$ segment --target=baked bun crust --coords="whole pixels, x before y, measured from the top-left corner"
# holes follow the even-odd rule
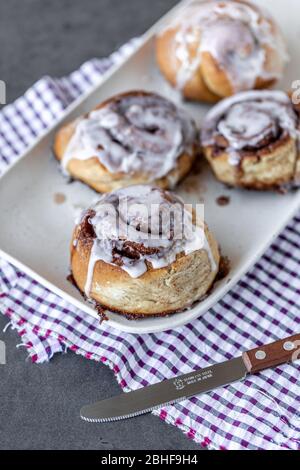
[[[282,91],[251,91],[238,94],[219,103],[206,116],[201,133],[202,149],[216,176],[220,181],[229,185],[261,190],[275,189],[286,190],[292,187],[297,187],[300,181],[299,136],[299,113],[293,105],[289,96]]]
[[[279,28],[272,18],[257,6],[247,1],[234,0],[204,1],[195,0],[178,11],[157,37],[156,46],[156,55],[159,68],[170,84],[180,90],[186,99],[210,102],[215,102],[223,98],[244,90],[267,88],[274,84],[281,77],[287,58],[286,46]]]
[[[64,169],[74,178],[80,180],[99,192],[109,192],[116,189],[137,184],[150,183],[163,188],[170,188],[175,186],[189,171],[198,152],[197,135],[195,124],[184,111],[178,109],[173,103],[158,95],[142,91],[134,91],[114,96],[100,105],[90,113],[62,127],[56,134],[54,144],[54,152],[57,159],[61,162]]]
[[[165,315],[184,309],[205,296],[212,285],[218,272],[220,255],[216,241],[205,225],[201,221],[192,239],[168,239],[164,238],[168,224],[164,223],[160,233],[162,239],[146,240],[149,233],[148,220],[135,211],[132,218],[125,219],[123,208],[124,198],[127,198],[130,213],[133,204],[159,205],[161,213],[166,215],[166,210],[173,208],[175,224],[179,221],[179,211],[184,210],[182,201],[172,194],[151,186],[137,186],[114,192],[102,197],[96,205],[83,214],[81,221],[75,228],[71,246],[71,267],[74,280],[79,289],[89,298],[108,309],[134,318]],[[103,211],[106,204],[112,204],[113,208],[109,217],[117,211],[120,215],[120,227],[125,222],[130,231],[126,237],[118,232],[117,239],[112,240],[112,233],[116,234]],[[151,222],[151,234],[156,233],[157,227],[154,222],[154,230]],[[195,214],[189,220],[195,229]],[[104,230],[108,238],[103,242]],[[197,238],[201,232],[202,240]]]

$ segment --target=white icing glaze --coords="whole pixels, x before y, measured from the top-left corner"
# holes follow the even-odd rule
[[[71,159],[78,159],[83,160],[95,157],[112,173],[122,172],[128,174],[139,172],[149,175],[149,182],[166,175],[176,166],[176,161],[183,152],[192,155],[196,132],[195,126],[193,122],[184,111],[180,110],[171,102],[157,95],[152,94],[134,95],[127,94],[115,99],[99,109],[92,111],[88,116],[77,121],[75,132],[69,143],[62,160],[62,166],[66,170]]]
[[[85,294],[89,298],[95,265],[98,260],[102,260],[110,264],[119,266],[133,278],[141,277],[147,270],[147,261],[155,269],[166,267],[175,261],[178,254],[183,253],[187,255],[197,250],[204,249],[207,253],[213,273],[217,270],[216,262],[205,234],[204,227],[201,223],[196,226],[192,221],[192,214],[184,205],[181,199],[171,193],[149,186],[132,186],[103,196],[91,209],[95,214],[89,220],[93,227],[96,236],[91,250],[85,289]],[[82,217],[87,217],[85,212]]]
[[[214,145],[216,141],[217,136],[221,136],[226,139],[227,143],[226,151],[230,153],[230,163],[234,165],[238,164],[240,160],[240,152],[244,149],[254,149],[260,146],[266,138],[276,138],[283,131],[295,139],[299,139],[299,120],[288,95],[281,91],[248,91],[233,96],[222,101],[212,108],[207,115],[202,127],[201,136],[201,141],[204,146]]]
[[[269,79],[276,79],[280,78],[288,57],[284,41],[277,25],[273,24],[271,18],[256,5],[243,4],[232,0],[216,0],[200,2],[196,0],[190,3],[177,14],[163,30],[179,28],[175,36],[174,53],[180,63],[177,76],[177,87],[182,90],[201,64],[203,52],[209,52],[214,58],[220,67],[225,70],[235,92],[253,88],[258,77]],[[277,59],[266,64],[265,47],[272,50]]]

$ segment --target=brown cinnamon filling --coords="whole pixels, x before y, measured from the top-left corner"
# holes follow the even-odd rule
[[[130,258],[132,258],[136,259],[141,255],[148,255],[155,254],[159,253],[159,248],[155,247],[147,247],[142,244],[143,243],[138,243],[131,241],[126,241],[123,246],[123,250],[126,255]]]
[[[126,257],[130,259],[135,260],[139,259],[141,255],[148,255],[155,254],[159,253],[159,248],[155,247],[147,247],[140,243],[133,242],[128,240],[124,242],[122,250],[115,246],[112,251],[113,257],[113,263],[119,266],[123,265],[122,257]],[[96,238],[96,234],[93,225],[90,221],[95,215],[95,211],[89,209],[85,214],[80,224],[79,230],[76,235],[76,239],[82,243],[90,243],[90,241]]]
[[[270,132],[268,135],[263,138],[254,146],[246,146],[238,151],[241,158],[246,157],[253,156],[257,157],[258,153],[260,156],[268,153],[287,141],[289,137],[288,133],[284,129],[278,128],[276,134]],[[217,133],[214,138],[214,143],[212,147],[212,156],[217,157],[226,151],[229,146],[228,140],[221,134]]]
[[[88,210],[85,214],[81,222],[80,227],[78,231],[77,237],[78,241],[84,242],[88,240],[94,239],[96,238],[96,234],[94,230],[94,228],[91,222],[90,223],[90,219],[94,217],[96,213],[95,212],[94,210]]]

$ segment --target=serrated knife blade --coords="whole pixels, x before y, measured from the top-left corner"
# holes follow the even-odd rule
[[[85,406],[81,409],[80,414],[82,419],[93,422],[102,422],[113,421],[132,417],[152,411],[166,405],[173,404],[186,398],[203,393],[224,385],[243,379],[247,372],[245,364],[241,357],[222,363],[218,364],[177,377],[127,393],[120,394],[120,395]]]
[[[296,334],[287,338],[276,341],[270,344],[258,347],[243,353],[240,357],[163,381],[128,393],[123,393],[115,397],[100,401],[82,408],[80,413],[82,419],[93,422],[108,422],[137,416],[183,400],[212,390],[225,385],[242,380],[248,374],[252,374],[271,367],[298,360],[300,356],[300,334]]]

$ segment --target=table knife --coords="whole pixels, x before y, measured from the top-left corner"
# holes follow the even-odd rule
[[[130,392],[121,394],[83,407],[80,412],[81,418],[91,422],[108,422],[132,417],[147,413],[165,406],[179,402],[189,397],[198,395],[229,384],[242,380],[248,375],[286,363],[293,362],[300,358],[300,334],[298,334],[245,352],[239,357],[179,376]]]

